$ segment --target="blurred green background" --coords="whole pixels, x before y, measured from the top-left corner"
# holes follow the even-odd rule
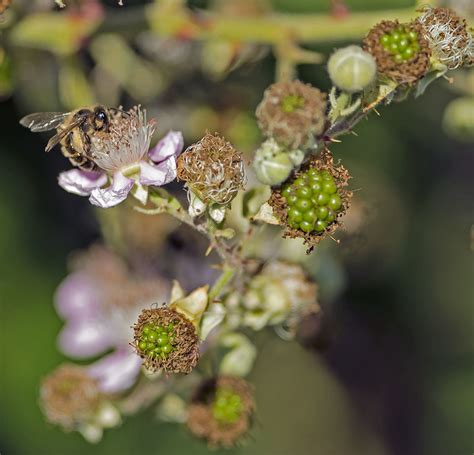
[[[257,424],[248,443],[226,453],[248,455],[468,455],[474,451],[474,323],[472,274],[473,144],[449,138],[441,129],[444,107],[457,96],[443,80],[428,89],[423,97],[380,109],[380,117],[374,116],[357,127],[358,136],[348,136],[332,150],[351,172],[363,228],[348,234],[339,248],[331,244],[323,250],[318,272],[323,277],[328,249],[343,271],[344,287],[336,296],[322,301],[328,320],[323,344],[321,331],[309,331],[304,340],[305,347],[296,342],[283,342],[270,332],[258,335],[259,357],[250,379],[255,385],[258,410]],[[67,194],[56,185],[56,174],[68,166],[59,153],[42,154],[46,138],[28,133],[18,125],[19,118],[30,110],[61,108],[61,98],[54,99],[56,64],[48,53],[8,45],[8,32],[3,32],[4,48],[13,56],[15,89],[0,105],[1,136],[0,221],[0,325],[0,451],[1,455],[66,454],[206,454],[208,449],[179,426],[156,423],[152,411],[126,420],[120,428],[107,432],[101,444],[92,447],[77,434],[66,434],[44,422],[37,404],[39,380],[63,360],[54,343],[62,324],[52,306],[52,295],[66,272],[66,258],[72,250],[86,247],[100,235],[88,200]],[[274,62],[270,55],[217,80],[209,80],[202,69],[176,66],[167,75],[163,90],[144,103],[166,127],[184,128],[188,144],[208,126],[230,130],[235,142],[250,150],[258,139],[251,115],[266,85],[272,82]],[[330,2],[313,0],[273,0],[275,8],[284,12],[327,11]],[[353,10],[409,6],[410,0],[354,0],[345,2]],[[326,90],[330,85],[323,66],[301,66],[299,77]],[[329,41],[314,48],[328,54],[337,44]],[[128,93],[119,98],[127,106],[139,101]],[[127,35],[127,6],[119,11],[125,19],[120,33]],[[82,51],[81,61],[87,69],[91,57]],[[113,0],[103,3],[117,15]],[[160,70],[166,72],[166,62],[158,61]]]

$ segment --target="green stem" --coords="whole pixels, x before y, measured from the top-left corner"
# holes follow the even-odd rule
[[[209,301],[211,301],[218,297],[232,279],[235,273],[234,269],[227,267],[225,267],[221,275],[216,281],[212,287],[209,293]]]
[[[203,40],[216,39],[232,41],[257,43],[277,45],[281,43],[282,39],[300,43],[312,43],[330,40],[334,41],[339,40],[358,39],[365,35],[372,26],[383,20],[392,20],[397,19],[403,22],[412,20],[417,14],[414,8],[392,9],[377,11],[369,11],[353,12],[343,19],[334,17],[329,14],[316,13],[312,14],[288,14],[274,13],[263,16],[253,17],[242,17],[223,15],[210,12],[202,12],[198,14],[183,8],[165,9],[158,1],[147,7],[146,13],[152,30],[160,36],[175,37],[184,37],[188,39]]]
[[[190,227],[194,229],[209,239],[211,248],[214,248],[221,258],[224,263],[231,264],[236,267],[241,265],[242,261],[233,248],[232,248],[221,238],[214,235],[214,229],[206,223],[198,224],[195,221],[183,207],[179,201],[165,190],[161,188],[150,190],[149,201],[156,207],[152,209],[147,209],[137,206],[134,208],[139,212],[150,215],[165,213],[169,214]]]

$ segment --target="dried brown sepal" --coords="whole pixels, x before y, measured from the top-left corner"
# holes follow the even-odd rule
[[[185,316],[178,312],[163,305],[164,306],[148,309],[144,309],[139,316],[137,321],[134,326],[134,340],[132,345],[136,350],[137,354],[143,359],[144,366],[149,370],[154,372],[162,369],[165,373],[190,373],[197,364],[200,355],[199,346],[199,339],[195,327]],[[174,349],[164,357],[150,355],[143,351],[139,347],[139,343],[143,333],[143,327],[148,324],[167,326],[172,323],[174,327],[174,339],[171,343]]]
[[[326,95],[316,88],[297,80],[292,81],[277,82],[266,89],[262,100],[256,110],[256,115],[260,129],[266,137],[272,137],[279,143],[291,149],[295,149],[306,146],[312,135],[321,135],[325,125]]]
[[[177,161],[177,175],[178,179],[186,182],[191,190],[202,200],[207,203],[227,204],[234,198],[239,190],[243,188],[245,181],[244,165],[241,153],[234,148],[231,143],[217,133],[212,134],[207,132],[201,140],[187,148],[179,157]]]
[[[252,423],[251,419],[255,409],[255,403],[253,397],[252,389],[249,383],[242,378],[231,376],[219,376],[218,378],[205,381],[200,385],[193,398],[192,402],[188,408],[187,417],[187,425],[189,429],[194,435],[207,441],[210,447],[215,448],[221,447],[228,448],[235,446],[238,441],[247,433]],[[223,424],[214,418],[212,406],[216,392],[219,388],[224,388],[229,389],[240,397],[242,404],[242,409],[241,414],[238,420],[232,423]]]
[[[400,84],[413,85],[425,75],[429,71],[431,51],[428,41],[423,37],[423,28],[421,24],[415,21],[405,24],[401,24],[397,21],[382,21],[371,29],[363,41],[363,49],[373,55],[376,60],[378,73]],[[415,56],[409,60],[399,63],[395,62],[392,55],[382,46],[381,41],[382,36],[388,33],[401,25],[409,31],[414,31],[418,36],[419,49]]]
[[[92,415],[97,409],[101,401],[101,394],[98,388],[97,381],[86,374],[84,368],[74,365],[66,364],[59,367],[55,370],[43,380],[40,389],[40,406],[45,416],[49,422],[59,425],[66,431],[73,431],[77,425]]]
[[[347,190],[348,182],[351,177],[348,171],[341,164],[335,165],[331,152],[325,148],[318,157],[314,157],[309,161],[303,165],[301,169],[291,178],[291,182],[295,180],[309,169],[314,168],[318,170],[327,170],[333,177],[336,184],[338,193],[342,201],[342,206],[335,220],[329,224],[325,230],[321,232],[314,232],[306,233],[299,229],[292,228],[288,224],[287,204],[285,199],[281,193],[281,188],[273,189],[271,196],[268,202],[271,206],[275,215],[280,221],[284,227],[283,238],[304,238],[304,244],[310,246],[306,252],[308,254],[325,238],[332,235],[337,229],[343,226],[341,219],[350,206],[350,201],[353,195],[352,191]]]
[[[469,66],[474,63],[474,39],[468,29],[467,21],[459,16],[452,10],[448,8],[436,7],[426,7],[420,10],[422,14],[417,20],[422,26],[423,30],[423,34],[430,44],[433,54],[437,58],[451,70],[463,65]]]

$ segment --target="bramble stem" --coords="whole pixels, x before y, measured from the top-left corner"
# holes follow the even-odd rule
[[[215,234],[215,229],[211,229],[208,223],[197,224],[194,218],[189,215],[178,200],[162,188],[150,190],[149,200],[156,208],[148,209],[137,206],[133,208],[142,213],[150,215],[154,215],[163,213],[167,213],[200,233],[208,238],[210,242],[210,248],[216,250],[224,263],[231,264],[235,266],[240,266],[242,262],[236,251],[225,242],[222,238]]]
[[[209,12],[193,12],[185,8],[166,8],[158,1],[146,8],[146,14],[152,30],[160,36],[201,40],[215,39],[276,45],[287,39],[299,43],[313,43],[331,40],[338,40],[355,39],[364,36],[371,27],[382,20],[392,20],[397,19],[402,22],[409,21],[416,16],[415,8],[392,9],[377,11],[352,12],[347,17],[337,18],[329,14],[318,13],[310,14],[291,14],[273,13],[256,17],[238,17]],[[434,1],[423,1],[425,5]]]
[[[232,279],[235,273],[235,270],[228,267],[224,267],[224,269],[221,275],[216,281],[210,290],[209,295],[209,301],[211,301],[218,297]]]

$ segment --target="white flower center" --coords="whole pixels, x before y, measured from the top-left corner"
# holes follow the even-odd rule
[[[129,111],[127,116],[118,116],[112,119],[108,132],[103,134],[98,134],[92,138],[92,159],[100,168],[109,173],[113,173],[120,171],[130,175],[139,170],[137,164],[143,159],[149,150],[151,138],[155,129],[154,123],[147,123],[146,118],[146,112],[141,110],[138,106]]]

